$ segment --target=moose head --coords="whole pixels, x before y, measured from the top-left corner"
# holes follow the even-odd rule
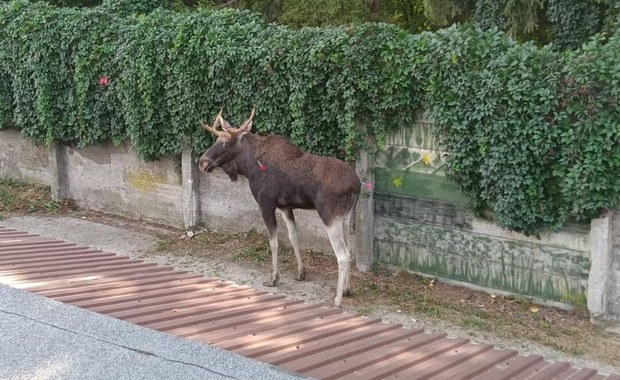
[[[227,121],[223,119],[222,114],[223,108],[218,114],[215,119],[212,126],[202,122],[203,128],[217,137],[214,143],[201,157],[199,161],[199,169],[202,171],[210,172],[215,168],[220,167],[230,176],[231,180],[236,181],[238,170],[235,160],[241,152],[240,143],[244,136],[251,131],[255,110],[253,109],[248,119],[238,128],[231,127]],[[217,130],[220,125],[222,130]]]

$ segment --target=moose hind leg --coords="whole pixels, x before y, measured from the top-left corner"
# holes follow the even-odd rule
[[[278,245],[277,222],[275,215],[275,208],[273,209],[263,209],[262,213],[264,221],[268,230],[270,247],[271,251],[272,259],[272,271],[271,275],[270,280],[264,283],[265,286],[269,286],[271,287],[276,286],[279,280],[278,263]]]
[[[345,217],[343,224],[345,241],[346,246],[349,253],[349,257],[351,257],[351,241],[345,238],[351,238],[351,234],[350,230],[351,226],[351,220],[353,212],[353,208],[351,208]],[[346,275],[345,282],[343,292],[343,296],[350,295],[351,291],[350,286],[350,275]]]
[[[281,212],[282,215],[287,227],[289,240],[293,248],[296,257],[297,263],[297,275],[296,280],[300,281],[306,279],[306,273],[305,268],[303,264],[302,257],[299,249],[298,240],[298,229],[295,221],[294,214],[292,209],[282,209]]]
[[[349,283],[349,276],[351,256],[346,244],[343,227],[343,219],[334,219],[330,224],[326,226],[330,241],[338,262],[338,278],[336,294],[334,301],[334,305],[338,307],[341,305],[342,296],[345,294]]]

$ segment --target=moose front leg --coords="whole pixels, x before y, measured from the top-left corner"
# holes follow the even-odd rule
[[[268,231],[269,236],[269,240],[272,258],[272,272],[270,280],[263,284],[270,287],[276,286],[279,280],[278,263],[278,245],[277,222],[275,214],[275,208],[268,209],[264,208],[262,210],[262,215]]]

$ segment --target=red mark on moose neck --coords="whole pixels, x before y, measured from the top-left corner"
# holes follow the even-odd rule
[[[258,162],[259,168],[261,172],[265,172],[267,169],[267,167],[259,161]]]

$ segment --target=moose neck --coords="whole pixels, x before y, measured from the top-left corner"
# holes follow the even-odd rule
[[[259,142],[256,135],[248,133],[238,142],[240,144],[239,149],[239,153],[236,158],[235,161],[239,174],[243,175],[249,179],[250,181],[261,174],[259,163],[259,159],[257,156],[257,145]]]

